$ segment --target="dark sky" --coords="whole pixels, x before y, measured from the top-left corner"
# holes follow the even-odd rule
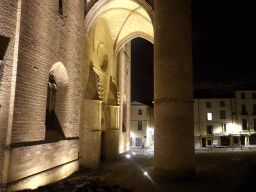
[[[192,0],[192,16],[193,38],[193,63],[194,85],[194,90],[208,89],[221,90],[225,92],[230,92],[235,85],[248,84],[252,84],[256,83],[256,69],[254,69],[255,61],[254,62],[255,38],[255,12],[253,9],[253,4],[246,1],[234,1],[226,0],[220,1],[198,0]],[[149,42],[140,38],[137,38],[132,41],[132,100],[149,102],[153,100],[153,45]]]

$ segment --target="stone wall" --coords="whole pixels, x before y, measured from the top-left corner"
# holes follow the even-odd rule
[[[100,162],[100,150],[101,132],[99,132],[100,126],[100,108],[101,102],[97,101],[86,100],[81,110],[82,114],[80,132],[79,154],[80,160],[79,162],[82,169],[91,168],[97,168]]]
[[[78,159],[78,140],[64,140],[59,142],[43,144],[15,148],[11,149],[10,154],[10,166],[9,173],[8,182],[12,182],[21,179],[52,168]]]
[[[119,153],[122,153],[130,149],[130,112],[131,92],[131,42],[127,42],[122,48],[119,52],[118,55],[119,75],[119,85],[121,101],[120,114],[120,121],[119,144]],[[125,131],[124,131],[122,126],[125,126]]]

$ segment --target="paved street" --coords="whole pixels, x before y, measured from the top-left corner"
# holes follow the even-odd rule
[[[127,188],[131,188],[140,191],[150,192],[151,191],[183,191],[181,192],[190,191],[223,191],[227,192],[232,191],[243,191],[253,186],[256,181],[255,173],[256,171],[256,150],[246,150],[210,151],[195,151],[196,165],[196,175],[191,178],[175,180],[171,180],[167,182],[156,182],[154,179],[153,168],[154,162],[153,149],[152,147],[148,149],[131,149],[131,151],[121,155],[117,161],[107,161],[102,163],[98,171],[81,172],[71,178],[72,179],[82,177],[86,177],[90,179],[94,179],[98,178],[102,181],[118,185]],[[126,158],[126,154],[131,154],[130,158]],[[147,171],[148,175],[143,174]]]

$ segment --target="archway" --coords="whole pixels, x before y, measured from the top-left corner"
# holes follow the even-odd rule
[[[90,85],[91,73],[85,73],[83,77],[85,83],[84,98],[82,102],[80,138],[80,154],[84,154],[81,160],[81,164],[87,166],[96,167],[100,157],[100,153],[104,149],[105,159],[112,159],[119,154],[130,150],[130,137],[129,133],[130,121],[130,90],[131,60],[130,62],[131,46],[130,42],[132,38],[141,37],[153,43],[154,39],[153,18],[153,12],[151,7],[143,0],[138,1],[128,0],[115,0],[109,1],[105,0],[101,0],[94,5],[86,16],[84,23],[86,31],[86,59],[91,65],[90,72],[92,69],[100,81],[103,92],[101,92],[101,98],[96,99],[89,99],[87,91]],[[87,141],[90,137],[90,144],[95,144],[96,148],[87,149],[83,146]],[[94,116],[89,112],[99,110],[100,112]],[[98,142],[104,140],[105,148]],[[86,149],[87,153],[94,154],[90,157],[86,157]],[[85,119],[90,119],[91,123],[90,127]],[[100,139],[103,135],[105,139]],[[90,105],[90,111],[88,108]]]
[[[125,55],[129,56],[129,45],[128,41],[136,37],[142,37],[154,43],[155,58],[154,69],[154,89],[155,133],[155,161],[155,172],[158,177],[168,175],[172,176],[181,174],[184,175],[194,173],[195,162],[194,155],[193,105],[193,88],[191,32],[191,5],[189,0],[179,1],[174,1],[164,0],[155,2],[155,10],[156,20],[153,22],[153,11],[144,0],[99,0],[91,9],[85,19],[86,39],[86,60],[93,63],[93,68],[97,73],[103,84],[104,94],[103,102],[109,107],[114,107],[106,102],[108,98],[110,78],[114,82],[120,95],[121,100],[120,105],[121,113],[123,108],[122,103],[124,96],[125,90],[129,89],[123,81],[125,70],[124,66],[129,65]],[[119,134],[118,143],[118,149],[119,153],[129,150],[129,139],[128,132],[122,132],[121,124],[122,120],[119,117],[119,127],[107,127],[105,128]],[[107,50],[108,66],[103,72],[100,66],[97,50],[100,44],[104,44]],[[83,130],[99,130],[98,121],[102,114],[95,116],[89,115],[89,109],[87,114],[82,112],[86,117],[95,122],[91,127],[82,124]],[[90,101],[84,99],[82,109],[88,105],[92,105]],[[87,82],[87,75],[85,72],[84,77],[84,82]],[[96,139],[93,144],[99,146]],[[112,119],[117,119],[118,113]],[[113,147],[116,143],[111,140]],[[97,138],[101,135],[95,136],[89,136]],[[87,160],[91,162],[92,158]],[[99,154],[94,150],[95,154]],[[119,51],[123,49],[122,53]],[[129,104],[129,98],[127,100]]]

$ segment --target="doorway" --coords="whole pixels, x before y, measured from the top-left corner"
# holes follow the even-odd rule
[[[202,138],[202,147],[206,147],[206,139],[204,138]]]
[[[245,145],[245,136],[241,136],[241,145]]]
[[[140,138],[136,138],[136,146],[140,146]]]
[[[229,139],[230,138],[226,136],[222,136],[221,139],[221,146],[226,146],[230,145]]]

